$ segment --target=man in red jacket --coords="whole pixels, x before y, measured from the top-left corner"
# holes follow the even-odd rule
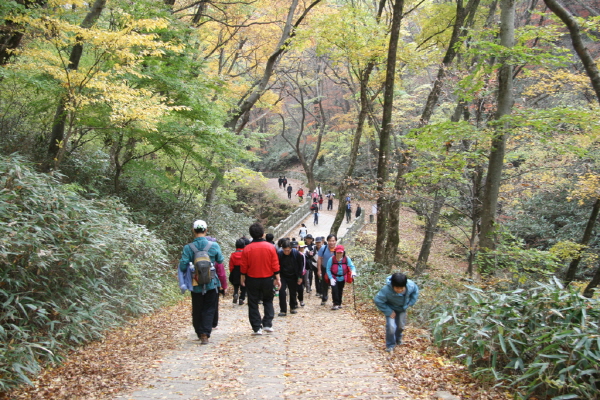
[[[264,239],[264,229],[261,224],[256,223],[250,226],[249,231],[253,241],[243,249],[241,260],[241,285],[246,287],[248,296],[248,306],[249,320],[253,330],[253,335],[262,335],[263,331],[268,332],[273,332],[272,322],[274,317],[274,313],[273,300],[275,291],[281,287],[279,262],[275,247]],[[264,310],[264,317],[261,317],[258,303],[262,298]]]

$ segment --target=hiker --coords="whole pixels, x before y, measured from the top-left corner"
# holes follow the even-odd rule
[[[290,184],[287,188],[288,199],[292,200],[291,199],[291,195],[293,190],[291,185]]]
[[[274,246],[263,239],[264,233],[264,227],[259,223],[255,223],[250,226],[249,231],[253,241],[243,249],[241,263],[241,277],[240,281],[241,285],[246,287],[248,298],[248,309],[249,321],[252,327],[253,335],[262,335],[263,330],[269,333],[273,332],[273,323],[274,313],[273,300],[275,291],[280,289],[281,284],[279,270],[279,262]],[[261,318],[259,307],[259,301],[263,302],[264,316]]]
[[[322,210],[324,200],[322,194],[319,195],[318,204],[318,209],[321,210]]]
[[[274,239],[274,235],[271,233],[267,233],[265,237],[265,240],[269,243],[270,243],[275,246]]]
[[[355,214],[355,218],[359,218],[360,214],[361,216],[362,210],[359,203],[357,203],[357,206]]]
[[[322,196],[322,191],[320,183],[317,185],[317,189],[316,190],[319,196]]]
[[[235,244],[236,250],[230,255],[229,264],[229,282],[233,285],[234,289],[233,300],[233,304],[237,304],[239,299],[239,305],[243,305],[246,297],[246,288],[240,284],[240,267],[242,252],[246,245],[244,240],[240,238],[236,240]],[[238,290],[239,292],[239,298],[238,296]]]
[[[179,270],[190,278],[187,288],[191,292],[192,308],[192,323],[198,339],[202,345],[208,344],[213,327],[216,312],[218,312],[219,288],[227,289],[226,278],[223,264],[224,258],[218,243],[207,240],[207,223],[202,220],[196,220],[192,226],[195,237],[193,242],[184,246],[179,264]],[[207,258],[204,262],[209,261],[207,274],[203,274],[198,270],[200,262],[194,262],[202,255]],[[208,276],[208,283],[199,283],[200,276]]]
[[[282,182],[283,186],[283,189],[286,190],[286,188],[288,181],[286,177],[284,175],[283,178]]]
[[[351,201],[347,201],[345,208],[346,214],[346,222],[350,224],[352,211],[352,206],[350,202]]]
[[[395,346],[402,345],[403,331],[407,323],[407,309],[415,304],[418,299],[419,289],[415,282],[407,278],[405,274],[401,273],[395,273],[387,278],[387,282],[374,298],[374,301],[378,309],[383,312],[386,318],[386,352],[392,352]]]
[[[319,214],[318,210],[314,210],[313,226],[314,225],[318,225],[318,222]]]
[[[279,188],[281,189],[283,184],[283,180],[282,176],[279,176],[278,180]]]
[[[342,306],[343,294],[343,290],[346,282],[351,283],[356,274],[356,269],[350,257],[347,256],[345,252],[344,246],[338,244],[335,248],[335,255],[328,260],[326,268],[327,274],[332,290],[332,299],[333,303],[332,310],[339,310]]]
[[[302,188],[303,187],[300,187],[296,194],[299,198],[299,202],[302,202],[303,201],[304,191]]]
[[[279,292],[279,297],[280,313],[277,315],[284,318],[287,314],[287,308],[286,287],[289,291],[289,305],[291,314],[296,314],[298,306],[297,301],[297,291],[298,287],[302,282],[304,263],[303,256],[294,248],[292,248],[292,243],[288,240],[282,241],[282,249],[277,252],[280,266],[281,284]]]
[[[321,304],[322,306],[326,304],[328,297],[328,293],[329,285],[324,283],[324,278],[326,274],[326,267],[327,263],[331,257],[335,254],[335,248],[337,244],[337,237],[334,233],[327,236],[327,244],[319,249],[318,253],[317,264],[317,268],[319,272],[321,281],[321,297],[322,301]]]
[[[333,210],[333,202],[335,195],[330,190],[326,196],[328,201],[327,210]]]
[[[298,243],[298,251],[302,257],[303,263],[302,277],[302,281],[298,285],[297,289],[297,293],[298,301],[301,307],[305,307],[304,298],[304,291],[306,287],[307,281],[306,276],[307,278],[307,263],[306,258],[304,254],[306,248],[306,244],[303,240]]]
[[[303,223],[302,222],[299,232],[300,240],[303,241],[304,241],[305,238],[307,234],[308,234],[306,225]]]
[[[313,241],[315,240],[311,234],[308,234],[305,239],[306,247],[304,251],[304,255],[306,260],[306,266],[307,272],[305,276],[306,280],[306,289],[309,294],[312,290],[311,287],[314,280],[315,284],[316,292],[319,293],[320,291],[318,284],[318,276],[316,268],[316,256],[317,248]],[[319,239],[320,237],[315,238]]]

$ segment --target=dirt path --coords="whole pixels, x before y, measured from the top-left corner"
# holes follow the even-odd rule
[[[273,326],[276,332],[253,337],[247,314],[247,306],[233,305],[230,296],[221,301],[219,328],[213,332],[209,345],[203,346],[192,340],[195,336],[191,325],[187,330],[178,349],[166,355],[161,361],[162,365],[151,378],[136,391],[115,397],[119,399],[143,400],[166,399],[328,399],[346,398],[367,399],[408,399],[407,395],[399,389],[398,384],[385,368],[385,361],[381,351],[374,347],[364,327],[351,313],[352,292],[345,294],[345,304],[342,310],[332,311],[329,306],[320,306],[320,300],[312,293],[305,293],[305,307],[301,307],[298,314],[275,318]],[[277,314],[279,308],[277,303],[275,309]]]

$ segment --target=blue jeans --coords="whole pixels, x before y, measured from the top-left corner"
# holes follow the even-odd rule
[[[394,348],[397,344],[401,344],[402,340],[403,332],[405,326],[407,322],[407,315],[406,311],[402,312],[396,312],[395,318],[386,317],[386,348]]]

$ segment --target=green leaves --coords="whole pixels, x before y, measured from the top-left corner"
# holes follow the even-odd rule
[[[144,227],[132,223],[123,205],[112,199],[97,201],[87,200],[58,184],[54,178],[36,173],[17,156],[0,158],[0,225],[0,367],[0,391],[21,383],[30,383],[29,378],[40,370],[42,363],[59,363],[64,353],[75,346],[102,337],[102,330],[120,323],[128,316],[150,311],[161,304],[164,298],[176,291],[172,276],[166,272],[168,268],[165,245]]]
[[[598,334],[600,312],[599,301],[595,299],[586,299],[573,290],[565,290],[556,281],[549,284],[538,283],[529,289],[504,292],[484,291],[478,288],[469,287],[467,292],[458,294],[450,306],[438,307],[432,321],[435,342],[463,358],[477,375],[489,374],[501,385],[518,389],[518,398],[528,398],[533,394],[556,398],[593,398],[600,373],[600,338]]]

